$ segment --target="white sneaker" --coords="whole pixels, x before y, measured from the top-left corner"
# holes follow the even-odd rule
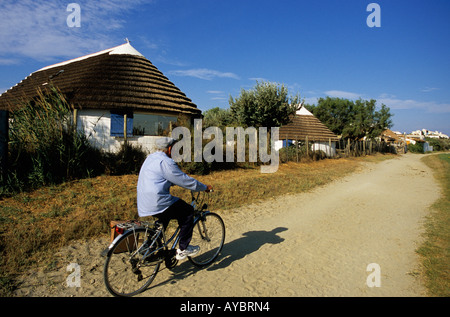
[[[179,249],[177,249],[176,259],[178,260],[182,260],[186,258],[188,256],[193,256],[197,254],[200,250],[200,247],[198,246],[193,246],[189,245],[186,249],[182,251]]]

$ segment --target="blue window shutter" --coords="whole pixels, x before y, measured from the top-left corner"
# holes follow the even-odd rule
[[[293,145],[294,144],[293,141],[294,140],[283,140],[282,144],[284,144],[281,146],[286,147],[288,147]],[[286,142],[287,141],[287,145]]]
[[[111,136],[122,137],[124,136],[124,113],[115,112],[111,112]],[[131,137],[133,134],[133,114],[131,113],[127,113],[127,136]]]
[[[115,113],[111,113],[111,136],[123,137],[124,123],[124,118],[123,114]]]

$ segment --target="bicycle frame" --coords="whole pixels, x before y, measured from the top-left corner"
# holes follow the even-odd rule
[[[160,226],[157,230],[157,235],[151,238],[153,239],[152,243],[149,247],[145,254],[143,256],[143,260],[149,256],[163,249],[171,250],[175,249],[179,241],[180,237],[179,235],[180,231],[180,226],[177,226],[176,230],[168,240],[166,240],[165,230],[163,229],[161,224],[157,224]],[[148,253],[155,242],[162,234],[163,244],[163,245],[157,249],[154,250],[150,253]],[[203,211],[201,212],[196,214],[194,218],[194,223],[199,219],[204,217],[207,213],[210,213],[210,211]],[[173,240],[173,243],[171,247],[168,246],[170,245]],[[136,250],[137,253],[140,250]],[[134,252],[133,255],[135,254]]]
[[[168,240],[166,238],[165,230],[162,225],[162,224],[157,221],[155,223],[156,230],[155,235],[151,237],[152,243],[148,248],[144,254],[142,259],[144,260],[150,256],[163,249],[170,250],[174,250],[179,242],[180,236],[179,237],[180,230],[180,226],[177,226],[176,230]],[[196,198],[193,191],[191,191],[191,195],[192,199],[191,204],[194,209],[194,223],[200,218],[202,218],[211,211],[203,210],[207,208],[207,204],[202,201],[203,205],[199,209],[198,207],[200,191]],[[132,227],[126,230],[122,233],[116,236],[114,240],[111,243],[108,248],[108,253],[112,251],[113,246],[121,239],[121,237],[130,232],[135,230],[136,226],[132,224]],[[162,234],[163,245],[158,248],[153,250],[152,251],[152,247],[157,240]],[[141,251],[143,244],[140,248],[135,250],[130,256],[131,257],[135,256],[136,253]],[[149,230],[153,229],[146,223],[144,226]],[[168,245],[172,243],[173,240],[173,244],[170,246]]]

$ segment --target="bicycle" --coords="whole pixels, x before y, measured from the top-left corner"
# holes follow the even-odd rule
[[[104,282],[107,289],[112,295],[117,296],[131,297],[145,291],[156,277],[162,262],[170,269],[174,268],[178,263],[176,257],[176,249],[179,239],[180,227],[178,226],[170,238],[166,240],[166,233],[161,222],[148,222],[132,220],[114,226],[117,236],[103,253],[106,258],[103,273]],[[200,246],[200,250],[196,255],[188,257],[189,262],[198,267],[204,267],[212,263],[219,255],[223,247],[225,239],[225,225],[221,217],[217,214],[209,211],[206,197],[206,193],[200,201],[200,191],[195,198],[195,193],[191,191],[192,200],[191,204],[194,208],[194,229],[191,244]]]

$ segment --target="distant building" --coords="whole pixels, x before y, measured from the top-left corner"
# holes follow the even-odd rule
[[[390,148],[390,149],[393,153],[400,154],[404,154],[406,151],[407,142],[404,135],[400,134],[401,133],[391,131],[390,129],[386,129],[381,133],[380,138],[381,141],[386,143]]]
[[[294,116],[291,123],[290,123],[279,128],[279,140],[275,146],[277,150],[288,145],[296,143],[297,141],[304,142],[308,141],[311,146],[311,151],[323,151],[327,157],[334,157],[336,154],[336,143],[339,139],[331,130],[303,106],[301,106]]]
[[[421,129],[423,130],[417,130],[410,133],[409,135],[413,137],[418,137],[423,139],[426,138],[435,138],[448,139],[449,137],[449,136],[443,133],[436,131],[432,131],[425,129]]]

